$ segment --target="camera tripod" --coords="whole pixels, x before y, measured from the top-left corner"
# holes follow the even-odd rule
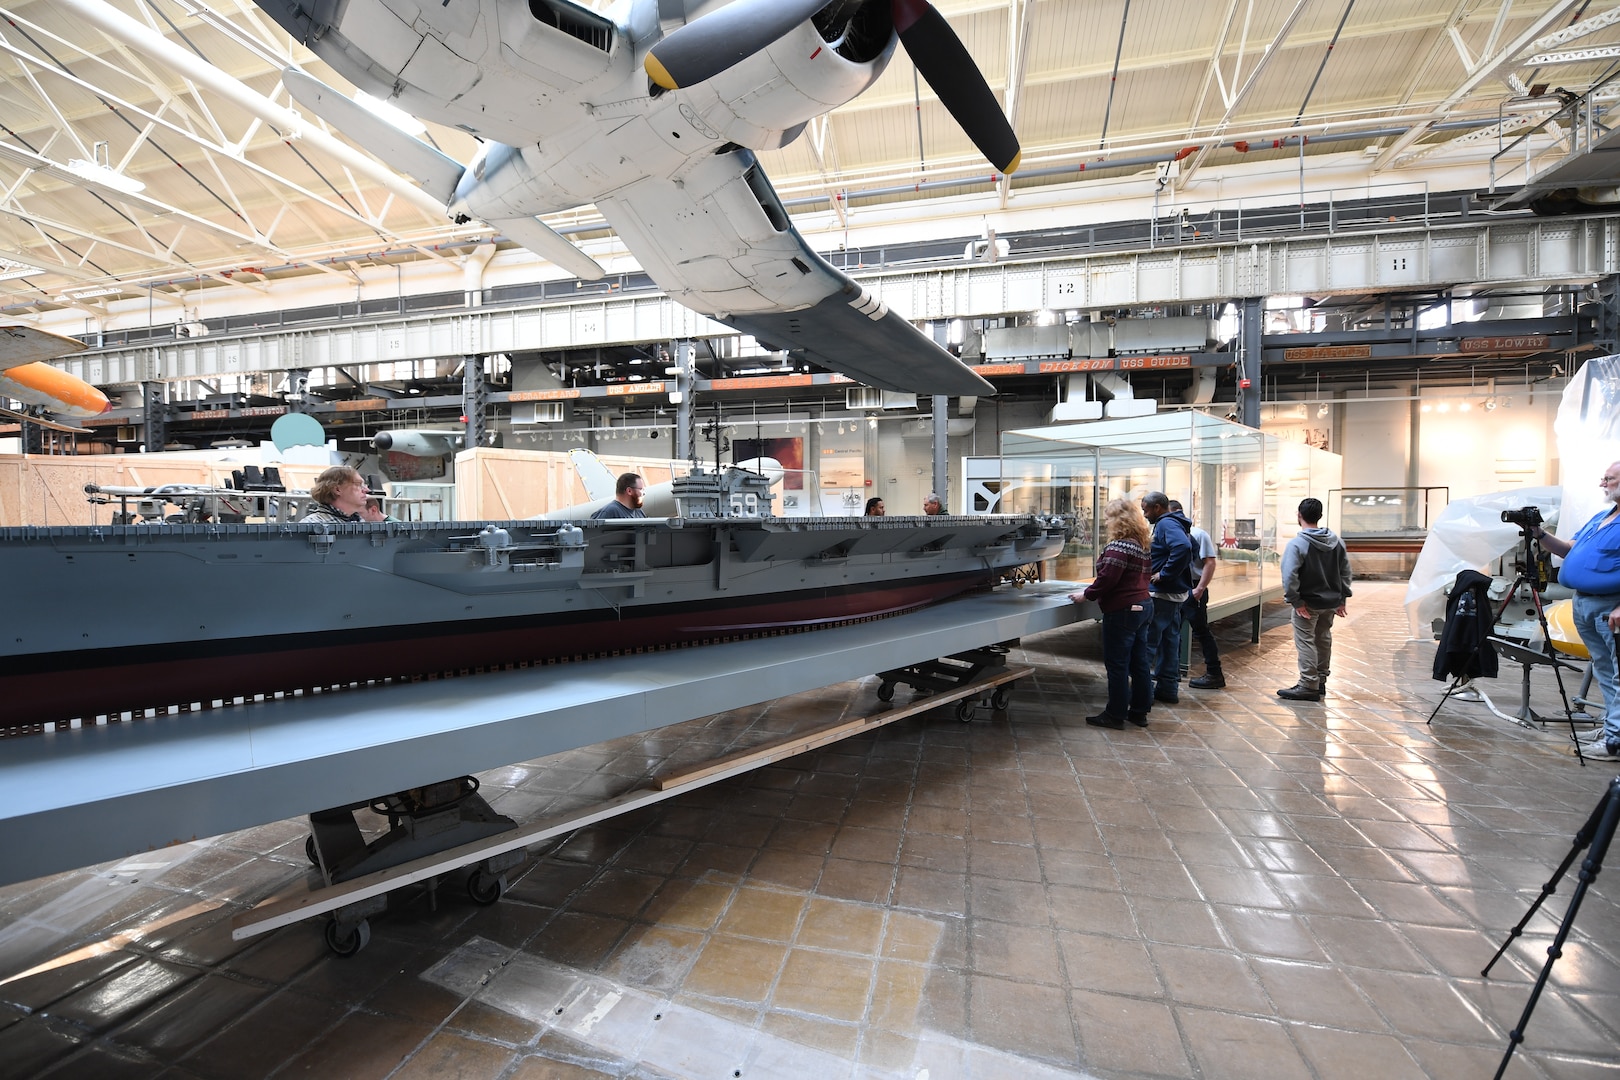
[[[1551,635],[1541,595],[1547,583],[1542,573],[1543,559],[1533,532],[1535,525],[1520,523],[1523,557],[1515,562],[1516,575],[1494,614],[1492,626],[1499,622],[1521,588],[1527,588],[1543,638],[1545,651],[1537,651],[1492,635],[1482,638],[1478,649],[1493,646],[1524,667],[1524,708],[1518,722],[1528,727],[1532,721],[1547,721],[1528,707],[1531,665],[1545,664],[1553,668],[1576,756],[1583,767],[1585,762],[1569,698],[1561,675],[1566,662],[1550,653]],[[1458,675],[1428,718],[1429,725],[1448,699],[1467,681],[1468,676]]]
[[[1509,932],[1509,936],[1482,971],[1481,976],[1488,979],[1491,969],[1512,943],[1548,897],[1554,893],[1560,880],[1583,849],[1590,849],[1580,868],[1577,885],[1554,940],[1547,949],[1547,957],[1516,1027],[1510,1031],[1508,1047],[1495,1074],[1496,1080],[1500,1080],[1515,1049],[1523,1040],[1526,1026],[1550,975],[1553,964],[1562,954],[1563,947],[1588,888],[1598,875],[1620,819],[1620,775],[1609,782],[1604,795],[1575,837],[1573,845],[1522,919]]]

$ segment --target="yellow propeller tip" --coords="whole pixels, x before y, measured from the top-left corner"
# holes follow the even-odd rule
[[[647,73],[654,83],[665,90],[674,90],[679,88],[676,81],[654,55],[649,53],[644,62],[644,67]]]
[[[1015,172],[1019,168],[1021,161],[1021,151],[1003,168],[1002,172],[1009,175]]]

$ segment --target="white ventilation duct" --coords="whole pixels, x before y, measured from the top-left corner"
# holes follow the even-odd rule
[[[1107,397],[1104,411],[1107,418],[1120,418],[1153,415],[1157,410],[1157,399],[1136,399],[1131,385],[1127,379],[1115,373],[1100,373],[1092,375],[1092,383],[1099,397]]]
[[[1182,398],[1183,403],[1193,405],[1206,405],[1212,403],[1218,379],[1217,369],[1205,366],[1194,369],[1194,381]]]

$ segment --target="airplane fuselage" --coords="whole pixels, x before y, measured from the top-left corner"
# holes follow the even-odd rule
[[[647,178],[678,179],[701,158],[728,144],[755,150],[776,149],[797,137],[808,121],[858,96],[883,73],[898,38],[860,50],[869,58],[851,61],[808,22],[704,84],[655,94],[641,64],[661,35],[657,0],[631,0],[594,35],[566,31],[535,18],[529,5],[489,0],[456,0],[420,7],[408,0],[377,0],[390,16],[332,28],[323,54],[352,82],[418,116],[492,137],[468,169],[449,208],[452,213],[485,220],[551,213],[597,202]],[[688,19],[721,4],[688,4]],[[340,48],[349,64],[335,60],[326,49]],[[379,71],[399,70],[400,79],[384,78]]]
[[[41,361],[0,370],[0,397],[9,397],[28,405],[41,407],[58,416],[82,419],[98,416],[112,408],[107,397],[99,390],[70,373]]]

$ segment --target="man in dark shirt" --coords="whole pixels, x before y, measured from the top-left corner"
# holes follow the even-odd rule
[[[1185,516],[1172,510],[1166,494],[1155,491],[1142,496],[1141,509],[1152,527],[1150,592],[1153,606],[1153,617],[1150,635],[1155,651],[1154,663],[1156,675],[1155,700],[1171,704],[1179,702],[1181,609],[1191,590],[1190,566],[1193,554],[1189,531],[1190,523]]]
[[[642,518],[646,516],[641,508],[646,485],[644,479],[637,473],[627,472],[617,477],[615,498],[590,516],[594,519]]]

